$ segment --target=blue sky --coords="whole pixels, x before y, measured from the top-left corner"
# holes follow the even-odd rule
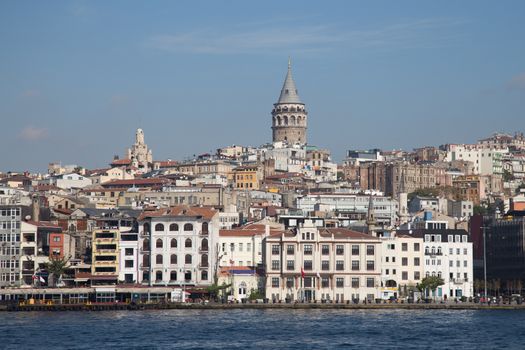
[[[0,170],[44,170],[49,162],[75,163],[88,167],[104,167],[116,153],[121,155],[133,141],[135,128],[142,127],[155,159],[180,159],[231,144],[259,145],[271,140],[271,109],[279,94],[286,72],[288,56],[292,57],[294,76],[301,96],[309,111],[309,143],[330,149],[336,160],[341,160],[346,149],[395,148],[411,149],[420,146],[459,142],[472,142],[495,131],[525,131],[525,1],[481,1],[263,1],[4,1],[0,3],[0,149]]]

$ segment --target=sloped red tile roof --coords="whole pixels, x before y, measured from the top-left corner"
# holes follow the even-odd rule
[[[145,211],[139,216],[138,220],[144,220],[145,218],[156,217],[164,217],[162,216],[170,217],[183,216],[198,217],[202,217],[205,219],[210,220],[219,212],[216,210],[211,208],[203,207],[193,207],[183,205],[175,207],[164,208],[156,210]]]

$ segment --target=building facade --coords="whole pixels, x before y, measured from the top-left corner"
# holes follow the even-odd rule
[[[329,301],[341,302],[366,299],[371,301],[379,297],[379,290],[381,275],[381,241],[377,238],[361,233],[342,228],[317,228],[311,222],[306,222],[294,232],[290,231],[270,235],[265,240],[265,248],[264,257],[266,276],[266,297],[276,301],[282,300]]]

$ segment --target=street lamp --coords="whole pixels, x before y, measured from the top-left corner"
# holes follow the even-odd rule
[[[485,301],[488,302],[487,297],[487,273],[486,254],[486,226],[482,226],[483,234],[483,240],[484,262],[484,293]]]

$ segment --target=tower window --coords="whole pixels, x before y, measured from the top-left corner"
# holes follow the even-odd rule
[[[289,92],[288,88],[287,90],[286,88],[285,93],[288,94]]]

